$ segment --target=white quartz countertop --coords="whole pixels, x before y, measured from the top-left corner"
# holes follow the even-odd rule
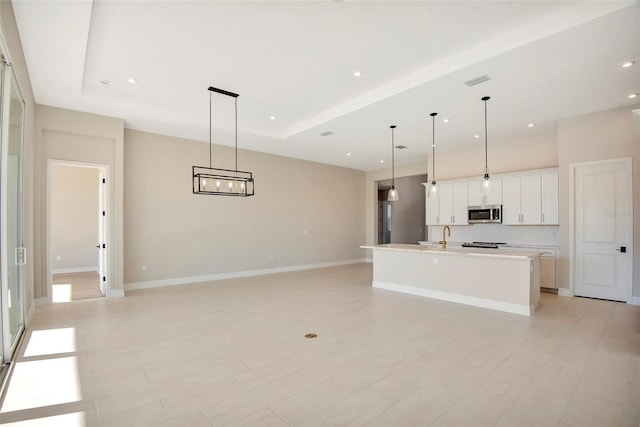
[[[377,250],[400,251],[420,252],[424,253],[437,254],[456,256],[477,256],[490,258],[517,259],[529,259],[541,256],[541,252],[533,250],[529,252],[523,251],[510,251],[507,249],[502,249],[498,250],[494,249],[478,248],[449,248],[444,249],[440,246],[405,244],[381,244],[377,245],[364,245],[360,248]]]
[[[527,248],[538,249],[559,249],[559,245],[537,244],[506,244],[504,245],[498,245],[500,250],[511,248],[522,248],[529,249]],[[419,241],[418,243],[421,245],[440,245],[438,241]],[[460,246],[465,242],[451,241],[447,241],[447,245],[453,245]]]

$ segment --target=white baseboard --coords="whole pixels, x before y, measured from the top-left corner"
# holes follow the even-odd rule
[[[558,288],[558,296],[569,297],[574,297],[573,291],[571,289],[565,288]]]
[[[111,298],[115,298],[124,297],[125,295],[124,290],[122,289],[109,289],[107,293],[107,297]]]
[[[35,299],[30,305],[27,311],[26,318],[26,322],[25,322],[27,326],[29,325],[35,311],[36,303]]]
[[[235,272],[204,275],[150,281],[127,283],[124,286],[125,291],[145,289],[169,286],[182,285],[227,279],[256,276],[261,275],[288,272],[321,268],[360,263],[367,262],[367,258],[350,260],[326,262],[311,264],[282,267],[254,270]]]
[[[92,267],[84,267],[64,268],[52,269],[52,274],[62,274],[71,273],[92,272],[98,272],[98,267],[94,266]]]
[[[485,308],[527,316],[531,316],[534,311],[533,305],[529,306],[502,302],[498,301],[449,293],[418,288],[391,283],[378,281],[373,281],[372,285],[375,288],[383,289],[436,299],[473,306]]]
[[[35,306],[37,307],[41,307],[47,305],[49,305],[51,302],[49,298],[50,297],[42,297],[35,300]]]
[[[640,306],[640,297],[636,296],[632,296],[628,302],[628,304]]]

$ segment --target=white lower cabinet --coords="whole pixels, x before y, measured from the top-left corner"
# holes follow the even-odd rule
[[[540,286],[546,288],[557,289],[556,278],[556,259],[555,255],[542,255],[540,258]]]
[[[537,252],[541,252],[540,261],[540,287],[544,288],[557,289],[557,271],[556,266],[558,254],[558,249],[551,248],[524,246],[520,247],[516,245],[510,245],[506,250],[517,252],[519,251],[526,252],[536,251]]]

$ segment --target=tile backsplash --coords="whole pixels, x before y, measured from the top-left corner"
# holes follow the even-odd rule
[[[447,237],[447,240],[453,242],[479,241],[496,242],[503,242],[511,244],[521,244],[559,245],[559,226],[555,225],[545,225],[513,226],[498,224],[473,224],[475,225],[457,226],[450,226],[451,232],[451,237]],[[439,241],[442,237],[442,226],[428,226],[428,240],[433,241]]]

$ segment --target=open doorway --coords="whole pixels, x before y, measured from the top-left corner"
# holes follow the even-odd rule
[[[391,180],[377,181],[377,190],[378,196],[376,217],[377,217],[377,244],[393,243],[416,244],[420,241],[426,240],[425,225],[425,188],[422,184],[424,180],[424,175],[395,178],[395,186],[399,193],[399,201],[387,202],[388,191],[391,186]]]
[[[65,302],[107,296],[107,240],[108,232],[106,187],[108,170],[108,166],[73,162],[50,161],[48,172],[49,190],[48,194],[49,266],[49,289],[52,303]]]

